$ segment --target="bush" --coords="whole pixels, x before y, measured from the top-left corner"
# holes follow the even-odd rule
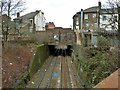
[[[102,36],[103,37],[98,37],[98,46],[101,47],[109,47],[110,45],[110,39],[107,38]]]
[[[103,79],[107,77],[111,74],[116,70],[117,70],[118,66],[118,54],[119,53],[115,52],[112,54],[109,52],[104,52],[104,55],[103,52],[100,51],[95,49],[90,49],[88,50],[89,54],[89,58],[86,60],[81,58],[79,54],[78,60],[79,58],[79,62],[77,59],[76,62],[77,63],[76,66],[77,64],[76,68],[82,80],[82,82],[83,80],[86,85],[87,83],[87,87],[93,87],[103,80]],[[83,72],[80,71],[80,68],[82,68]]]

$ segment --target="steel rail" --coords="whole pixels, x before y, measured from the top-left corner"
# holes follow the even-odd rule
[[[66,59],[65,57],[66,63],[67,74],[68,78],[67,76],[68,80],[67,78],[68,82],[68,88],[71,89],[72,88],[70,76],[70,73],[68,65],[68,60],[66,52],[66,49],[65,51],[65,55]]]
[[[51,84],[52,77],[56,64],[58,60],[58,56],[57,55],[56,60],[53,67],[52,72],[50,77],[50,81],[48,83],[46,88],[49,88]],[[59,53],[59,52],[58,51],[58,53]]]
[[[46,72],[47,71],[45,71],[42,77],[42,78],[38,84],[36,88],[37,90],[39,88],[45,76]],[[48,62],[50,63],[46,66],[46,70],[48,70],[50,65],[51,65],[52,61],[54,57]],[[56,49],[54,56],[55,54],[56,56],[57,51]]]
[[[62,75],[63,69],[62,71],[63,65],[63,61],[61,57],[61,90],[62,90],[63,85],[62,84]],[[63,51],[62,49],[61,55],[63,56]]]

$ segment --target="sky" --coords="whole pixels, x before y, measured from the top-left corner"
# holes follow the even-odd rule
[[[86,9],[93,6],[97,6],[98,4],[98,2],[99,0],[26,0],[26,9],[27,7],[26,11],[23,11],[25,12],[20,15],[22,15],[38,10],[42,10],[40,11],[44,12],[45,18],[46,18],[46,22],[54,22],[55,26],[58,27],[70,28],[73,24],[73,18],[72,20],[73,15],[74,15],[82,9]],[[105,1],[106,0],[100,0],[103,4]]]

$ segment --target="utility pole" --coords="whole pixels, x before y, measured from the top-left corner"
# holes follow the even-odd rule
[[[120,5],[118,8],[118,35],[120,38]]]
[[[3,7],[2,2],[1,0],[0,4],[1,2],[1,6],[0,10],[1,8],[0,13],[0,68],[2,68],[2,5]],[[0,81],[0,89],[2,89],[2,69],[0,69],[0,78],[1,76]]]
[[[2,40],[2,5],[3,7],[2,2],[1,0],[1,4],[0,13],[0,43]]]

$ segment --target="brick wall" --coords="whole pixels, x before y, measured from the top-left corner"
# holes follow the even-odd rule
[[[75,42],[75,38],[73,30],[71,30],[68,28],[69,29],[65,28],[67,29],[53,29],[40,32],[42,31],[38,32],[36,32],[39,38],[38,39],[39,41],[44,42],[54,43],[58,42],[65,43],[71,43]],[[54,37],[56,35],[58,35],[59,40],[55,40]],[[64,40],[62,40],[62,37],[64,37]]]

